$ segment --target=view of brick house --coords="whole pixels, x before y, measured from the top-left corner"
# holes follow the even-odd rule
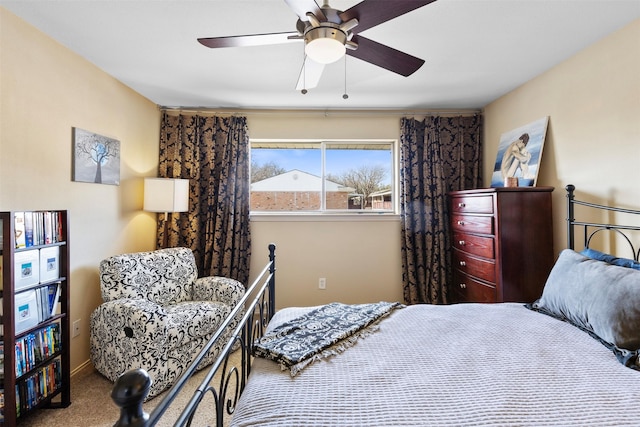
[[[322,178],[296,169],[253,183],[250,188],[251,210],[260,211],[296,211],[319,210],[321,206],[321,198]],[[355,192],[354,188],[344,186],[325,179],[326,209],[354,209],[353,201],[362,199]],[[360,209],[361,205],[356,205],[355,209]]]

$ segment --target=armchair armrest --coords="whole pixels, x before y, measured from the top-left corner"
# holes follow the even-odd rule
[[[123,372],[134,366],[142,368],[150,372],[158,371],[155,366],[164,362],[168,338],[165,309],[151,301],[139,299],[117,299],[100,304],[92,313],[90,319],[90,354],[92,363],[103,375],[113,381]],[[160,377],[155,381],[162,386]]]
[[[193,286],[193,299],[198,300],[219,301],[227,304],[232,307],[235,307],[245,294],[245,286],[240,282],[234,279],[217,276],[210,276],[196,279]]]
[[[166,310],[161,306],[149,300],[137,299],[118,299],[101,304],[94,312],[92,316],[92,323],[102,322],[102,327],[93,329],[96,331],[105,330],[110,330],[110,335],[131,338],[141,342],[154,342],[156,345],[161,344],[166,340],[168,326],[166,322],[168,316]]]

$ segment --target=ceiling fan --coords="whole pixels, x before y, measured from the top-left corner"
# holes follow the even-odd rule
[[[198,42],[207,47],[214,48],[267,45],[293,42],[303,40],[305,44],[305,59],[296,88],[306,94],[306,89],[316,87],[320,79],[325,64],[335,62],[346,54],[396,73],[406,77],[412,74],[422,66],[424,60],[413,56],[359,35],[363,31],[431,3],[437,0],[364,0],[344,12],[330,7],[327,0],[319,7],[315,0],[284,0],[287,5],[297,14],[296,32],[288,32],[203,38],[198,38]]]

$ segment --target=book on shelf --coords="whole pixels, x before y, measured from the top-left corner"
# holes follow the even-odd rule
[[[44,211],[44,244],[49,244],[53,243],[53,229],[54,231],[52,220],[52,212],[48,211]]]
[[[57,314],[58,310],[58,306],[61,292],[61,285],[62,284],[58,283],[47,286],[48,290],[49,316],[51,317]]]
[[[40,267],[39,263],[40,259],[40,254],[38,249],[31,249],[26,251],[16,252],[14,255],[14,287],[16,291],[39,283],[40,279]]]
[[[24,220],[24,212],[15,212],[14,228],[15,236],[15,248],[22,248],[26,247],[25,227]]]
[[[37,302],[39,322],[42,322],[55,315],[58,309],[58,305],[61,289],[60,283],[53,283],[36,289],[37,295]]]
[[[43,224],[43,219],[44,217],[42,212],[33,212],[34,224],[34,245],[40,245],[44,244],[43,233],[44,235]]]
[[[14,294],[15,306],[15,333],[17,334],[36,326],[40,321],[40,316],[38,308],[38,298],[36,290],[34,289]]]
[[[51,284],[27,291],[21,292],[14,296],[15,306],[15,330],[16,334],[31,328],[42,322],[58,314],[61,291],[61,283],[51,283]],[[2,315],[2,303],[4,298],[0,297],[0,315]],[[3,335],[3,325],[0,323],[0,335]]]
[[[19,249],[27,247],[56,243],[62,241],[63,228],[62,219],[62,215],[57,211],[21,211],[14,213],[15,217],[15,247]]]
[[[15,362],[16,360],[15,372],[17,377],[22,376],[39,364],[55,354],[56,352],[60,351],[60,327],[58,323],[54,323],[15,340]]]
[[[58,242],[62,242],[64,240],[63,237],[63,217],[60,212],[55,212],[56,223],[57,227],[55,235],[56,235],[57,239]]]
[[[24,212],[24,224],[25,246],[29,247],[34,245],[34,224],[33,217],[34,217],[32,212]]]
[[[40,248],[39,260],[40,275],[40,282],[45,282],[59,278],[59,246],[51,246],[49,247]]]
[[[46,365],[38,368],[21,382],[16,385],[16,397],[17,401],[18,411],[28,410],[34,407],[48,396],[60,388],[61,382],[61,363],[59,359],[55,359]]]

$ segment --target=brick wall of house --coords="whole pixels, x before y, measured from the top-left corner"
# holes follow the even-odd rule
[[[348,198],[349,194],[344,192],[328,192],[326,195],[326,201],[327,209],[348,209]]]
[[[253,191],[250,196],[251,200],[251,210],[272,211],[297,211],[316,210],[320,209],[320,192],[263,192]],[[348,209],[348,194],[344,192],[329,192],[327,195],[327,209]]]

